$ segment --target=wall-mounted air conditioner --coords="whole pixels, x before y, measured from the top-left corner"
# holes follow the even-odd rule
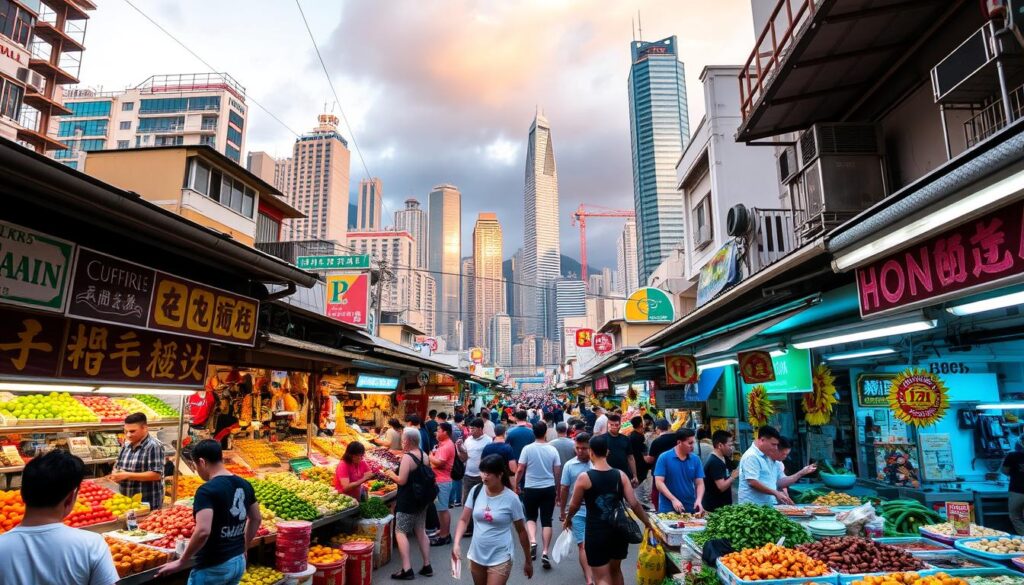
[[[785,185],[799,172],[799,164],[797,158],[795,146],[790,145],[782,148],[779,152],[777,158],[777,167],[780,184]]]
[[[45,86],[45,77],[39,73],[26,68],[19,68],[17,71],[16,76],[18,80],[24,83],[31,89],[38,93],[42,93]]]

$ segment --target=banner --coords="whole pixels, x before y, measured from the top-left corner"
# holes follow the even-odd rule
[[[76,262],[70,297],[67,310],[67,315],[96,321],[148,329],[152,295],[157,272],[153,269],[81,247]]]
[[[748,352],[738,352],[738,358],[740,373],[745,383],[750,384],[760,384],[768,382],[772,382],[776,380],[772,357],[769,352],[763,351],[750,351]]]
[[[594,330],[587,328],[577,329],[575,334],[576,338],[576,347],[581,348],[585,348],[592,347],[593,343]]]
[[[679,385],[694,384],[698,382],[699,376],[695,357],[691,355],[671,355],[665,357],[666,385],[675,386]]]
[[[369,325],[370,285],[370,273],[348,273],[346,274],[331,274],[326,277],[326,294],[325,313],[327,317],[349,324],[364,328]]]
[[[46,311],[64,312],[75,247],[73,243],[4,221],[0,221],[0,303],[24,306]]]
[[[737,250],[735,242],[731,240],[723,244],[700,270],[698,280],[696,306],[702,306],[739,280],[740,274],[737,268]]]
[[[238,344],[254,346],[258,321],[259,301],[157,271],[150,311],[149,328],[156,330]]]
[[[932,426],[943,417],[948,406],[948,391],[940,377],[923,369],[910,368],[899,374],[891,382],[889,393],[889,406],[899,420],[918,427]]]
[[[593,348],[598,355],[603,355],[612,352],[614,349],[614,340],[610,334],[600,333],[594,336]]]

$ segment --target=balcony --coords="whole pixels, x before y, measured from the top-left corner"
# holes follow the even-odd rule
[[[804,129],[817,121],[843,121],[877,91],[893,81],[893,75],[907,59],[928,43],[936,30],[968,6],[977,14],[977,4],[963,0],[936,1],[932,0],[778,0],[739,76],[741,122],[736,135],[737,141],[748,142]]]
[[[752,208],[750,212],[750,230],[744,238],[745,252],[742,260],[746,269],[746,275],[752,275],[780,260],[800,246],[794,227],[794,212],[786,209],[774,209]]]
[[[57,13],[47,6],[43,5],[40,9],[39,16],[35,24],[34,31],[35,36],[44,40],[52,46],[59,46],[64,51],[85,51],[84,41],[86,30],[85,21],[65,20],[63,27],[60,26]]]
[[[259,250],[295,265],[297,257],[302,256],[332,255],[343,253],[335,242],[324,240],[304,240],[302,241],[268,242],[259,242],[254,245]]]

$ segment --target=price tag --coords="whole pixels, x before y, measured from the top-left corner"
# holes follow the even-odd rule
[[[16,446],[10,445],[6,445],[2,447],[2,451],[6,458],[11,461],[11,464],[16,466],[20,465],[24,465],[24,461],[21,457],[18,451]]]
[[[70,437],[68,440],[69,447],[72,454],[84,459],[90,458],[91,454],[88,438],[84,437]]]

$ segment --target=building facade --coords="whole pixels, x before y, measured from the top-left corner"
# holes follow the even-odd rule
[[[636,221],[631,218],[626,220],[622,231],[616,241],[617,266],[616,271],[616,288],[620,296],[627,296],[639,287]]]
[[[529,368],[531,374],[533,368],[537,367],[537,337],[531,334],[523,337],[521,341],[512,345],[512,363],[513,367],[522,368]]]
[[[524,322],[528,331],[542,337],[555,338],[558,334],[550,305],[547,301],[547,292],[551,282],[561,275],[561,262],[559,232],[559,202],[557,172],[550,123],[539,111],[530,126],[527,150],[524,195],[524,237],[522,282],[532,288],[523,293],[533,297],[526,302],[526,314],[537,317]]]
[[[360,180],[357,207],[356,230],[361,231],[376,231],[382,229],[382,211],[383,201],[382,182],[378,177]]]
[[[420,202],[414,198],[410,198],[405,201],[405,208],[395,212],[395,230],[405,231],[411,234],[417,245],[417,254],[415,260],[415,267],[425,269],[428,265],[427,261],[429,245],[427,240],[428,228],[428,220],[426,211],[420,207]]]
[[[449,184],[435,186],[428,196],[428,268],[437,281],[437,305],[435,313],[438,335],[445,338],[449,349],[460,349],[460,316],[462,305],[460,296],[461,248],[461,194],[457,187]]]
[[[498,313],[492,317],[489,326],[489,338],[488,345],[493,364],[500,367],[508,367],[512,366],[512,321],[508,314],[504,313]]]
[[[628,84],[634,192],[638,246],[638,281],[644,283],[672,248],[682,245],[684,234],[684,211],[676,189],[675,166],[689,138],[689,129],[684,67],[678,58],[676,36],[653,42],[633,41],[631,45],[631,65]]]
[[[273,185],[287,197],[289,192],[291,181],[291,157],[278,159],[263,151],[252,151],[247,154],[246,161],[246,168],[267,182]]]
[[[70,112],[58,118],[58,137],[66,147],[53,153],[55,159],[83,171],[85,154],[90,151],[150,147],[156,146],[209,145],[237,163],[241,163],[241,154],[244,150],[248,111],[245,102],[245,88],[226,73],[156,74],[133,88],[112,92],[104,92],[82,88],[71,89],[65,92],[65,106]]]
[[[478,217],[473,230],[473,274],[471,278],[473,326],[473,337],[477,345],[486,344],[489,338],[488,329],[495,315],[506,312],[504,284],[502,271],[503,253],[503,238],[502,229],[495,213],[481,212]]]
[[[557,327],[557,335],[554,339],[561,341],[565,317],[586,316],[586,297],[587,291],[585,281],[574,279],[559,278],[552,283]]]
[[[316,128],[297,139],[293,146],[292,156],[283,169],[289,187],[284,191],[291,205],[302,212],[307,217],[290,222],[289,240],[311,240],[316,239],[345,243],[348,224],[350,152],[346,141],[337,131],[338,117],[332,114],[320,114]]]
[[[416,244],[410,233],[403,231],[354,231],[347,234],[347,244],[355,254],[368,254],[379,263],[382,269],[381,302],[382,311],[397,315],[397,322],[414,326],[430,335],[433,331],[433,315],[434,279],[424,271],[412,268],[412,261],[416,254]]]
[[[461,299],[461,306],[460,319],[463,325],[463,334],[464,348],[478,347],[483,345],[483,341],[476,338],[475,331],[475,321],[476,311],[475,307],[474,266],[474,258],[470,256],[461,259],[461,289],[460,293]]]

